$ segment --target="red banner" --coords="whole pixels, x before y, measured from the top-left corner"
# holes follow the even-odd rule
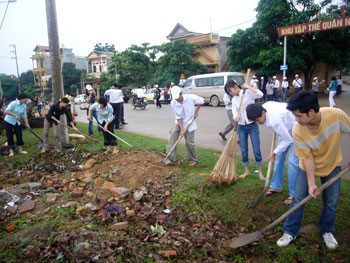
[[[295,35],[300,34],[306,34],[308,33],[321,31],[338,29],[341,28],[350,27],[350,17],[340,17],[342,18],[337,18],[326,20],[321,20],[313,22],[301,24],[293,25],[282,27],[278,27],[277,29],[279,37]]]

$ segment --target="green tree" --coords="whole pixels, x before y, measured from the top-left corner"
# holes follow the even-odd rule
[[[264,74],[271,75],[279,71],[279,66],[283,61],[283,39],[279,39],[277,32],[277,27],[311,22],[317,20],[320,10],[326,10],[326,12],[321,14],[321,19],[326,19],[340,16],[340,7],[331,4],[331,0],[326,0],[322,1],[317,5],[314,0],[306,0],[302,1],[298,0],[261,0],[256,8],[257,14],[257,20],[252,27],[244,31],[239,30],[233,35],[228,43],[228,62],[231,70],[239,70],[245,68],[251,68],[257,71],[258,74]],[[339,30],[325,31],[303,35],[289,36],[287,43],[287,61],[290,71],[294,72],[303,72],[306,82],[307,87],[314,72],[316,63],[323,62],[336,69],[340,69],[349,65],[350,61],[349,49],[344,47],[349,45],[350,38],[349,29],[337,29]]]
[[[3,97],[8,101],[15,99],[18,95],[18,81],[17,77],[13,75],[2,74],[0,75],[1,81],[1,83],[3,91]]]
[[[32,70],[29,70],[23,73],[21,73],[20,77],[20,81],[21,85],[34,85],[34,75]]]
[[[159,51],[163,54],[158,60],[156,70],[151,80],[153,83],[157,83],[161,85],[161,86],[168,85],[172,82],[178,83],[182,73],[187,77],[197,74],[205,73],[208,71],[207,67],[200,63],[194,61],[194,60],[198,54],[197,50],[198,46],[192,44],[184,40],[180,40],[163,44],[159,47]]]
[[[119,75],[118,82],[123,83],[124,86],[141,86],[149,84],[153,74],[152,59],[155,55],[153,50],[157,47],[149,47],[149,43],[143,43],[142,46],[138,46],[134,45],[127,49],[123,52],[117,54],[112,58],[116,66],[118,77]],[[115,68],[113,65],[110,72],[115,77]]]
[[[64,86],[64,92],[65,94],[68,92],[72,94],[75,94],[76,92],[76,87],[80,85],[79,84],[81,79],[82,70],[76,69],[76,65],[73,63],[64,63],[62,69],[63,80]]]
[[[114,44],[110,45],[107,43],[106,42],[103,46],[101,43],[99,43],[95,45],[94,50],[95,51],[111,52],[116,52],[116,50]]]
[[[35,87],[34,84],[34,75],[32,70],[29,70],[21,74],[20,79],[21,87],[21,91],[32,97],[33,97],[36,95],[40,95],[41,90],[40,89],[39,87]]]

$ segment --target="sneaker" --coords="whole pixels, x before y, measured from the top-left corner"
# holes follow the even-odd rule
[[[278,247],[285,247],[289,245],[291,241],[293,241],[295,238],[292,236],[286,233],[284,233],[282,237],[278,240],[276,244],[277,244]]]
[[[327,248],[332,250],[336,249],[338,245],[337,241],[334,237],[332,233],[328,232],[329,233],[325,233],[323,236],[324,241],[327,247]]]
[[[18,153],[24,154],[27,154],[28,152],[23,150]]]
[[[197,162],[195,161],[191,161],[188,163],[190,167],[191,165],[192,167],[197,165]]]
[[[222,140],[226,141],[227,140],[224,134],[220,132],[219,135],[220,137],[221,135]]]

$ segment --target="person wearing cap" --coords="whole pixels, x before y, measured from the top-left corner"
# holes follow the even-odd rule
[[[54,140],[54,148],[56,152],[61,152],[62,148],[61,140],[62,141],[61,137],[63,133],[62,129],[64,128],[64,124],[60,121],[61,115],[65,115],[67,119],[67,124],[68,122],[72,126],[73,130],[79,130],[75,126],[72,115],[69,105],[70,101],[67,97],[63,97],[61,100],[51,106],[49,111],[47,115],[45,116],[44,121],[43,136],[43,140],[42,153],[45,153],[49,148],[49,131],[51,124],[53,128]]]
[[[292,83],[293,88],[294,86],[295,92],[297,92],[303,90],[303,82],[300,78],[298,74],[297,75],[296,73],[295,78]]]
[[[228,80],[225,86],[228,90],[232,97],[232,113],[234,121],[238,122],[238,135],[242,158],[242,162],[244,167],[244,173],[238,177],[243,178],[249,176],[249,163],[248,140],[249,135],[250,137],[256,164],[258,167],[258,175],[261,180],[265,180],[262,170],[262,156],[260,148],[260,140],[259,129],[258,125],[254,122],[248,119],[246,111],[246,107],[250,104],[255,103],[255,100],[262,98],[263,94],[258,88],[249,86],[247,83],[244,83],[242,88],[238,83],[233,80]]]
[[[317,97],[318,95],[318,94],[320,90],[320,85],[326,81],[324,80],[320,81],[319,82],[318,77],[314,77],[313,79],[312,86],[312,90],[316,95]]]
[[[260,102],[265,102],[266,100],[266,85],[264,76],[261,76],[259,84],[259,88],[262,92],[263,93],[263,97],[260,100]]]
[[[257,77],[254,75],[253,74],[250,84],[250,86],[254,87],[252,86],[257,85],[256,82],[257,84]]]
[[[18,148],[18,152],[23,154],[27,154],[27,152],[23,150],[23,145],[24,145],[22,133],[22,123],[24,123],[27,128],[30,129],[30,127],[27,116],[27,108],[26,104],[29,97],[25,93],[20,93],[16,100],[11,102],[6,108],[4,112],[5,116],[4,120],[7,139],[7,147],[9,151],[9,157],[14,155],[15,144],[13,136],[16,135],[16,145]]]
[[[170,103],[172,99],[171,93],[172,87],[176,86],[175,85],[174,82],[171,82],[168,92],[169,98]]]
[[[282,102],[286,102],[287,100],[287,95],[289,87],[289,83],[287,77],[285,77],[287,76],[283,77],[282,86],[281,84],[282,88]]]
[[[273,90],[273,100],[278,102],[279,101],[278,96],[278,91],[280,87],[280,82],[275,75],[274,77],[273,75],[273,85],[274,83]]]
[[[184,136],[186,142],[187,152],[187,158],[189,165],[193,166],[198,163],[195,146],[195,130],[197,129],[196,118],[198,117],[199,111],[201,107],[204,103],[204,99],[202,97],[192,94],[182,94],[182,89],[178,86],[173,86],[171,92],[172,96],[172,100],[170,104],[173,112],[175,116],[175,126],[172,130],[168,144],[167,149],[167,154],[172,149],[176,142],[179,136]],[[176,149],[169,154],[169,160],[176,163]]]

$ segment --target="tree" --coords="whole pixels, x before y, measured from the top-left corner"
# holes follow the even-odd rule
[[[1,84],[3,91],[3,97],[7,99],[9,101],[15,99],[18,95],[18,81],[17,77],[13,75],[1,74],[0,76],[1,80]]]
[[[64,92],[65,94],[68,92],[72,94],[76,93],[76,87],[79,86],[80,81],[82,72],[82,70],[76,69],[76,65],[73,63],[64,63],[62,68],[62,72],[64,87]]]
[[[115,64],[117,69],[117,73],[119,77],[117,82],[123,83],[124,86],[141,86],[149,84],[151,78],[153,74],[152,62],[150,54],[154,54],[155,47],[149,47],[149,43],[143,43],[142,46],[138,46],[134,45],[127,49],[123,52],[117,54],[112,58]],[[115,76],[114,66],[111,69],[111,73]]]
[[[321,14],[321,19],[326,19],[332,17],[339,17],[340,13],[339,7],[331,4],[331,0],[325,0],[317,4],[312,0],[261,0],[256,8],[257,14],[257,20],[252,27],[244,31],[239,30],[233,35],[228,43],[228,62],[231,70],[239,70],[243,68],[251,68],[257,71],[258,74],[270,75],[274,74],[279,70],[279,66],[283,61],[283,46],[282,39],[278,39],[277,27],[311,22],[317,20],[320,11],[327,7],[326,13]],[[315,70],[315,66],[317,62],[323,62],[336,69],[340,69],[350,64],[350,51],[344,46],[348,46],[350,39],[349,29],[337,29],[339,30],[317,32],[304,35],[288,36],[287,62],[290,70],[294,72],[303,72],[307,87]]]
[[[101,43],[99,43],[95,45],[94,50],[95,51],[111,52],[116,52],[114,44],[110,45],[107,43],[106,42],[103,46]]]
[[[159,47],[159,51],[163,54],[159,59],[157,63],[157,68],[151,82],[160,84],[161,86],[168,85],[172,82],[179,83],[180,76],[182,73],[186,76],[191,76],[196,74],[205,73],[208,71],[207,67],[200,63],[194,61],[194,60],[198,54],[197,52],[198,46],[192,44],[184,40],[180,40],[163,44]]]

